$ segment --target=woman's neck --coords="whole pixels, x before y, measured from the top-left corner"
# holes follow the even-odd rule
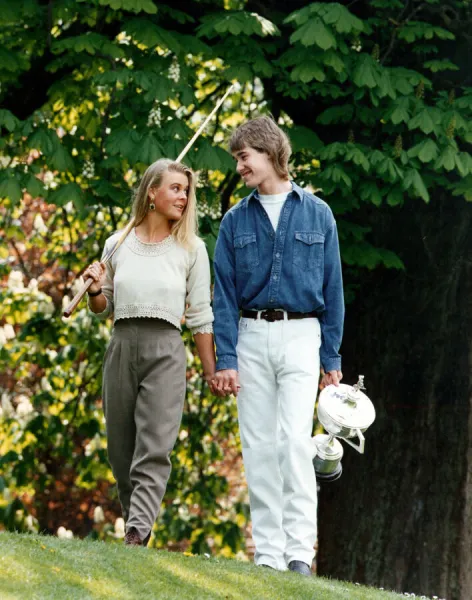
[[[161,241],[170,235],[171,231],[171,222],[160,214],[152,213],[148,213],[142,222],[135,228],[138,238],[142,241],[148,243],[156,243]]]

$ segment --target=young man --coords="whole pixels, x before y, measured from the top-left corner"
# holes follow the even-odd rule
[[[291,149],[287,136],[269,117],[259,117],[240,126],[231,137],[230,149],[237,162],[237,171],[253,192],[230,210],[222,220],[215,253],[214,327],[217,351],[217,371],[213,384],[220,396],[231,392],[238,395],[238,417],[249,493],[256,564],[283,570],[288,569],[310,576],[317,532],[317,484],[312,460],[313,450],[311,439],[314,409],[320,372],[320,357],[325,374],[321,385],[338,384],[342,377],[339,350],[343,331],[344,308],[341,267],[336,225],[332,212],[326,203],[289,180],[288,165]]]

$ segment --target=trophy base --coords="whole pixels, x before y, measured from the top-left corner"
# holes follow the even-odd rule
[[[339,463],[335,470],[333,472],[329,473],[322,473],[318,472],[315,470],[316,477],[319,482],[331,482],[335,481],[341,477],[343,469],[341,463]]]

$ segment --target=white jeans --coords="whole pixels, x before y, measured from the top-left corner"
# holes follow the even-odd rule
[[[256,564],[265,564],[283,571],[291,560],[301,560],[311,566],[317,534],[317,483],[312,461],[313,447],[311,438],[320,367],[319,349],[321,342],[320,324],[316,318],[270,322],[264,320],[241,318],[240,323],[237,349],[241,390],[238,396],[238,415],[246,476],[248,483]]]

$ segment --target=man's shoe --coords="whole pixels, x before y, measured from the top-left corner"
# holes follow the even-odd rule
[[[304,562],[297,560],[293,560],[289,563],[288,567],[290,571],[296,572],[304,576],[308,577],[312,575],[310,566]]]
[[[125,545],[138,546],[142,546],[143,542],[140,537],[136,528],[135,527],[131,527],[126,534],[124,540]]]

